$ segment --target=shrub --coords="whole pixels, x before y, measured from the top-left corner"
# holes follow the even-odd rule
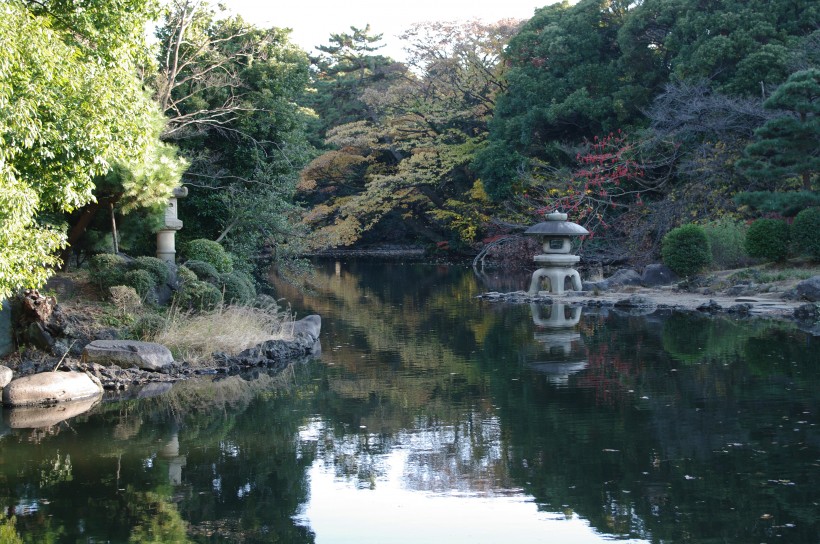
[[[232,258],[223,248],[218,242],[205,239],[198,239],[187,242],[185,253],[189,260],[203,261],[210,264],[215,267],[218,273],[230,273],[233,269]]]
[[[151,340],[164,330],[165,326],[165,320],[162,316],[154,314],[147,314],[137,319],[129,329],[131,337],[141,340]]]
[[[99,287],[101,294],[108,295],[110,287],[123,284],[123,280],[124,276],[127,271],[127,266],[124,258],[114,254],[105,253],[95,255],[90,259],[88,268],[90,280]]]
[[[175,301],[177,305],[183,308],[200,311],[213,309],[221,302],[222,296],[219,290],[213,285],[203,281],[196,280],[194,281],[185,283],[176,294]]]
[[[758,219],[751,224],[747,233],[745,248],[750,256],[764,259],[768,261],[782,261],[787,256],[789,235],[789,226],[783,221],[771,219]]]
[[[219,273],[215,267],[207,262],[196,260],[190,260],[185,263],[185,267],[192,272],[193,272],[198,280],[214,283],[218,282],[219,278]]]
[[[121,314],[127,314],[135,311],[141,304],[141,298],[133,287],[122,285],[109,287],[110,297],[111,301]]]
[[[801,211],[796,217],[792,225],[791,234],[797,248],[800,253],[811,257],[815,260],[820,260],[820,207],[813,207]]]
[[[188,282],[195,281],[198,279],[197,275],[191,269],[184,265],[180,265],[177,269],[177,277],[180,283],[183,284]]]
[[[152,274],[145,270],[131,270],[124,275],[123,279],[123,283],[128,286],[133,287],[142,299],[145,299],[155,287],[156,283]]]
[[[256,293],[252,278],[245,274],[237,271],[226,274],[220,275],[220,282],[222,289],[224,302],[228,304],[235,304],[246,305],[251,303],[255,297]]]
[[[141,270],[145,270],[152,274],[156,285],[162,285],[168,282],[169,271],[167,263],[163,260],[155,257],[146,256],[142,256],[135,259],[131,264],[132,268]]]
[[[712,261],[714,265],[722,269],[739,267],[748,265],[751,259],[745,250],[745,240],[748,227],[744,222],[728,218],[723,218],[703,225],[703,229],[709,241]]]
[[[711,251],[708,239],[702,227],[692,224],[687,224],[669,231],[663,239],[662,244],[662,260],[667,266],[680,276],[687,277],[698,272],[711,263]]]

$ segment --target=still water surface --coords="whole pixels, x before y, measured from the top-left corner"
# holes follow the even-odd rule
[[[156,398],[105,403],[85,414],[46,429],[12,429],[9,411],[0,441],[0,494],[7,517],[0,517],[0,537],[16,532],[24,542],[537,543],[661,542],[816,543],[820,540],[820,440],[817,427],[820,375],[818,341],[786,323],[732,320],[685,314],[626,315],[615,311],[485,303],[474,297],[483,291],[522,289],[526,276],[476,277],[468,268],[331,262],[319,265],[310,292],[303,294],[276,284],[299,315],[322,314],[322,355],[272,377],[262,372],[178,386]]]

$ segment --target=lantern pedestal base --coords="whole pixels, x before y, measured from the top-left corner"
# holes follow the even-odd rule
[[[572,290],[579,291],[582,289],[580,274],[575,269],[564,267],[550,267],[548,268],[540,268],[533,273],[531,282],[528,294],[535,295],[540,291],[541,282],[546,278],[549,282],[549,293],[559,295],[565,292],[564,287],[566,278],[571,278]]]

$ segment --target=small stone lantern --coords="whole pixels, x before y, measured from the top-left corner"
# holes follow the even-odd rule
[[[546,221],[536,224],[528,229],[525,234],[539,237],[543,242],[543,254],[536,255],[534,259],[541,267],[533,273],[531,283],[528,294],[535,295],[539,292],[542,280],[548,279],[550,286],[549,292],[553,294],[563,294],[566,277],[571,279],[573,290],[582,290],[580,275],[572,266],[580,261],[580,257],[571,253],[571,237],[590,234],[588,230],[578,224],[567,221],[567,214],[555,211],[546,215]]]
[[[177,211],[178,207],[178,199],[186,197],[188,193],[188,189],[183,186],[174,189],[165,212],[164,223],[164,228],[157,233],[157,257],[171,263],[175,263],[175,232],[181,229],[183,225],[182,221],[178,219]]]

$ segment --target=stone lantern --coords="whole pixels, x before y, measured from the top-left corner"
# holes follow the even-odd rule
[[[183,225],[182,221],[178,219],[177,209],[178,207],[178,199],[183,198],[188,195],[188,189],[183,186],[174,189],[165,212],[164,223],[164,228],[157,233],[157,257],[171,263],[175,263],[175,232],[181,229]]]
[[[570,278],[573,290],[581,290],[582,286],[579,273],[571,267],[580,261],[580,257],[571,253],[571,238],[575,236],[587,235],[590,231],[575,223],[567,221],[567,214],[555,211],[546,215],[546,221],[536,224],[528,229],[525,234],[536,236],[542,240],[544,254],[536,255],[533,260],[542,267],[533,273],[530,287],[528,293],[535,296],[538,292],[542,281],[548,279],[550,287],[549,292],[553,294],[564,294],[565,279]]]

